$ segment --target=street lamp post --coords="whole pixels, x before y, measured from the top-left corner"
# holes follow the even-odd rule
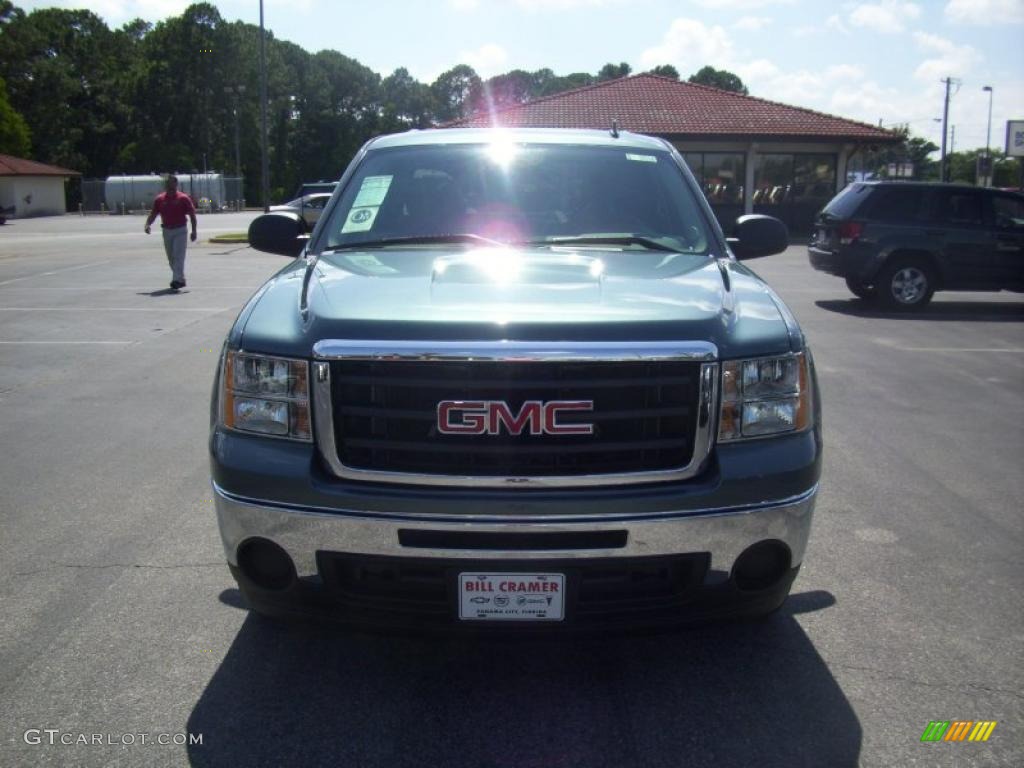
[[[232,95],[234,99],[233,112],[234,120],[235,168],[237,177],[241,178],[240,151],[239,116],[238,111],[240,97],[246,90],[245,84],[236,86],[224,86],[224,92]]]
[[[269,167],[267,117],[267,88],[263,0],[260,0],[259,7],[260,37],[260,102],[261,114],[261,194],[265,214],[269,211]]]
[[[993,167],[990,148],[991,140],[992,107],[993,97],[993,87],[987,85],[982,88],[983,92],[987,91],[989,95],[988,116],[985,161],[985,186],[991,186],[993,174]]]

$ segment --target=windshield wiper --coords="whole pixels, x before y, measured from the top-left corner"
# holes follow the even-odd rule
[[[322,253],[333,253],[339,251],[386,247],[390,246],[444,244],[456,243],[479,244],[507,247],[510,243],[507,243],[471,233],[460,233],[458,234],[445,234],[395,237],[341,244],[323,249]]]
[[[651,238],[637,235],[625,235],[621,236],[611,235],[606,236],[598,235],[594,236],[558,236],[526,241],[530,245],[638,245],[647,249],[675,253],[681,253],[681,251],[663,244]]]

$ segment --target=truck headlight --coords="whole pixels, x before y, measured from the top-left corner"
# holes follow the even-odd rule
[[[813,395],[807,355],[801,353],[785,356],[723,362],[722,399],[719,424],[719,441],[724,442],[802,431],[810,426],[813,414],[811,399]]]
[[[309,402],[308,361],[226,351],[221,379],[221,424],[231,429],[310,442],[312,438]]]

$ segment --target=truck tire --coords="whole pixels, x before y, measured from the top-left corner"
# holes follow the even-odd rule
[[[873,300],[876,296],[876,291],[874,286],[868,286],[847,276],[845,280],[847,287],[854,295],[861,299],[866,301]]]
[[[923,308],[929,303],[934,293],[936,281],[934,272],[924,260],[918,258],[897,256],[884,266],[879,274],[876,286],[876,293],[879,301],[885,308],[901,311],[909,311]]]

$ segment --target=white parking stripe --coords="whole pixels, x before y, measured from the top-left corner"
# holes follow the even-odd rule
[[[0,312],[6,311],[11,312],[30,312],[34,311],[53,312],[60,312],[64,311],[73,312],[85,311],[98,312],[104,312],[108,311],[115,312],[166,312],[171,313],[175,312],[190,313],[218,313],[226,311],[231,307],[170,308],[166,307],[0,307]]]
[[[65,272],[78,270],[110,263],[115,260],[111,259],[105,261],[89,263],[87,264],[39,273],[11,279],[4,281],[0,281],[0,286],[44,276],[48,276]]]

